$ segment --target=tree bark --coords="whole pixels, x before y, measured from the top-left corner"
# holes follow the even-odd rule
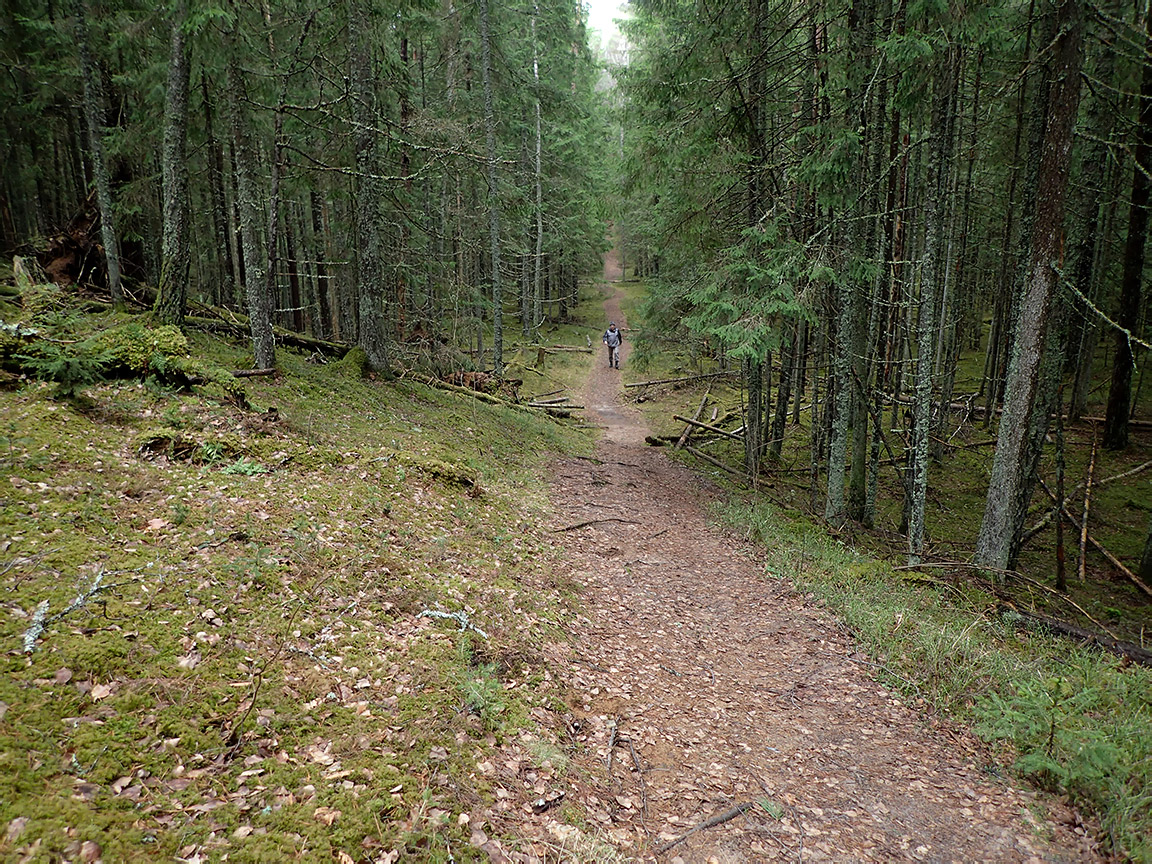
[[[170,50],[162,151],[163,204],[162,254],[158,292],[154,309],[158,320],[162,323],[182,327],[186,310],[190,254],[188,242],[188,174],[186,158],[190,64],[189,49],[184,32],[188,15],[188,0],[178,0],[171,26]]]
[[[1023,525],[1027,504],[1025,491],[1030,489],[1030,476],[1034,469],[1030,438],[1043,382],[1041,374],[1062,238],[1063,217],[1073,133],[1079,100],[1082,41],[1082,0],[1060,0],[1057,11],[1057,33],[1053,44],[1048,96],[1048,115],[1039,167],[1039,181],[1028,274],[1009,372],[1004,411],[1001,420],[988,494],[975,554],[975,563],[1003,571],[1013,556]]]
[[[379,182],[380,164],[376,127],[378,117],[375,67],[372,60],[369,35],[365,30],[369,19],[360,0],[348,0],[348,21],[354,118],[356,123],[355,147],[358,182],[355,201],[356,210],[357,298],[359,315],[357,344],[366,352],[368,368],[375,372],[385,372],[389,369],[384,307],[382,231]]]
[[[500,268],[500,227],[496,141],[496,125],[493,100],[490,17],[489,0],[479,0],[482,61],[482,75],[484,102],[484,122],[486,134],[486,153],[488,193],[489,239],[491,285],[493,312],[493,359],[494,373],[498,376],[503,375],[503,298]]]
[[[944,223],[945,162],[948,152],[948,117],[956,67],[952,54],[955,49],[951,49],[938,65],[932,103],[929,159],[925,189],[925,234],[917,328],[916,386],[913,410],[911,481],[908,485],[911,495],[908,508],[908,560],[911,565],[919,564],[924,547],[926,498],[931,424],[932,390],[936,325],[938,250]]]
[[[243,248],[245,296],[250,325],[255,368],[272,368],[275,364],[275,344],[271,318],[271,299],[267,293],[265,281],[265,262],[261,248],[260,231],[261,212],[256,184],[256,155],[249,131],[243,75],[239,65],[239,47],[236,42],[235,24],[227,36],[228,59],[226,77],[231,119],[236,167],[237,204]],[[233,7],[233,14],[239,18],[239,11]]]

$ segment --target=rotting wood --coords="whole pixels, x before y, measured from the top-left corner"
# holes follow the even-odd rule
[[[1071,624],[1034,613],[1021,610],[1006,604],[1002,604],[997,608],[1001,615],[1019,626],[1024,623],[1037,624],[1050,631],[1086,642],[1145,666],[1152,666],[1152,652],[1133,643],[1118,640]]]
[[[576,530],[591,525],[612,522],[616,522],[626,524],[640,524],[634,520],[625,519],[617,517],[608,517],[604,518],[588,520],[576,524],[555,529],[553,529],[554,533],[558,533]]]
[[[553,398],[548,399],[536,398],[531,399],[528,404],[531,406],[539,406],[556,405],[570,401],[570,397],[566,396]]]
[[[704,429],[709,431],[734,440],[743,440],[743,436],[718,428],[718,427],[679,415],[673,414],[674,418],[691,426]]]
[[[1094,429],[1092,448],[1086,481],[1080,529],[1078,572],[1079,579],[1082,584],[1086,581],[1086,552],[1091,493],[1097,453],[1097,441]]]
[[[692,426],[699,418],[705,406],[711,390],[711,382],[710,382],[702,398],[692,421],[686,424],[685,428],[674,446],[674,451],[678,450],[685,446],[692,430]]]
[[[264,376],[272,376],[277,374],[278,369],[274,368],[258,369],[234,370],[230,373],[235,377],[242,378]]]
[[[548,397],[564,392],[563,388],[556,390],[530,397],[530,401],[539,401]]]
[[[729,376],[738,374],[738,370],[724,371],[726,372],[708,373],[677,378],[651,380],[650,381],[627,383],[623,386],[627,388],[631,388],[664,384],[679,383]]]
[[[1123,575],[1148,597],[1152,598],[1152,589],[1127,567],[1112,553],[1089,534],[1085,534],[1087,541],[1099,552]],[[1078,531],[1081,527],[1079,522],[1068,510],[1066,506],[1061,505],[1060,509],[1065,517]],[[1042,480],[1038,480],[1040,486],[1054,502],[1058,500],[1055,495]]]
[[[734,468],[723,463],[711,456],[702,452],[696,448],[686,445],[684,448],[685,451],[725,471],[737,476],[744,477],[744,473]]]
[[[657,856],[661,855],[683,842],[689,837],[699,831],[720,825],[732,820],[751,809],[755,806],[753,802],[744,802],[723,813],[714,816],[698,824],[676,838],[667,842],[654,851]]]

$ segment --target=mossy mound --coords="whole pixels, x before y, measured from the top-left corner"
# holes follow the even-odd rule
[[[186,358],[189,352],[188,340],[180,329],[171,325],[149,328],[138,322],[131,322],[99,333],[89,341],[92,348],[109,356],[114,364],[121,366],[131,373],[142,375],[154,372],[165,373],[171,358]]]
[[[467,466],[449,463],[430,457],[398,452],[393,459],[404,467],[414,469],[425,475],[450,485],[466,489],[474,496],[482,494],[479,471]]]
[[[368,356],[363,348],[355,346],[348,351],[341,359],[331,364],[331,368],[338,374],[353,379],[361,379],[365,377],[368,367]]]

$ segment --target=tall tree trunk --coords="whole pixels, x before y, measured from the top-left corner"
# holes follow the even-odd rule
[[[1152,49],[1152,10],[1146,4],[1144,13],[1145,47],[1136,133],[1135,157],[1127,237],[1125,246],[1114,357],[1103,437],[1104,447],[1116,450],[1128,445],[1132,374],[1135,364],[1131,338],[1139,321],[1147,228],[1149,196],[1152,185],[1148,175],[1152,168],[1152,60],[1148,57]]]
[[[489,239],[493,312],[493,362],[495,375],[503,375],[503,298],[500,268],[500,234],[496,136],[496,125],[493,101],[491,46],[491,32],[489,16],[489,0],[480,0],[479,5],[481,34],[482,74],[484,97],[484,120],[486,135],[486,151],[488,194]]]
[[[316,190],[311,190],[309,194],[312,237],[311,254],[316,257],[314,268],[316,286],[315,291],[318,309],[318,335],[324,339],[333,338],[333,314],[332,295],[327,261],[329,245],[325,228],[322,219],[320,199]]]
[[[96,188],[109,289],[115,306],[122,306],[124,301],[121,285],[119,242],[115,227],[110,175],[103,140],[104,95],[98,68],[92,55],[88,27],[91,11],[85,0],[76,0],[73,7],[76,18],[76,37],[80,55],[83,84],[83,103],[93,175]]]
[[[908,509],[908,534],[909,564],[920,564],[924,546],[926,497],[931,423],[932,387],[936,330],[936,310],[939,276],[939,249],[947,204],[945,197],[949,144],[949,116],[957,66],[956,55],[958,48],[951,47],[939,62],[933,93],[930,127],[930,146],[924,195],[925,233],[917,327],[916,384],[913,412],[910,497]]]
[[[171,45],[166,98],[162,156],[163,200],[162,261],[155,308],[157,319],[163,323],[183,327],[186,308],[190,255],[188,241],[188,175],[186,157],[190,64],[189,51],[184,32],[188,15],[187,0],[177,0],[171,28]]]
[[[255,368],[272,368],[275,363],[275,349],[271,315],[271,300],[265,285],[265,263],[260,242],[261,209],[256,184],[256,155],[249,131],[243,75],[239,65],[235,23],[227,36],[228,58],[226,76],[236,166],[237,204],[243,248],[245,294],[253,347]],[[233,13],[238,17],[238,11],[233,6]]]
[[[212,104],[209,93],[206,75],[202,74],[201,79],[202,98],[205,117],[205,127],[212,220],[215,236],[216,255],[218,262],[218,281],[212,294],[213,301],[222,305],[228,303],[234,295],[237,276],[234,264],[234,237],[229,231],[227,202],[225,192],[222,149],[215,136],[213,125]]]
[[[539,47],[537,39],[537,20],[539,16],[539,4],[535,3],[533,9],[533,15],[531,20],[533,45],[533,70],[535,93],[534,105],[535,113],[535,150],[534,173],[535,197],[534,205],[535,227],[535,244],[533,260],[532,319],[532,333],[539,339],[539,327],[542,322],[543,235],[542,174],[542,118],[540,94]]]
[[[1059,259],[1070,156],[1080,92],[1080,75],[1083,34],[1081,0],[1060,0],[1049,78],[1047,119],[1039,168],[1039,183],[1032,229],[1032,249],[1011,364],[987,499],[974,558],[976,564],[1004,570],[1014,555],[1027,507],[1026,495],[1033,469],[1030,439],[1043,383],[1042,366]]]
[[[356,193],[356,236],[357,266],[356,281],[359,317],[358,328],[358,344],[365,352],[369,369],[376,372],[385,372],[389,369],[384,307],[382,229],[379,181],[380,163],[376,129],[378,120],[376,75],[371,53],[371,41],[365,29],[370,20],[360,0],[348,0],[350,55],[353,104],[356,123],[355,147],[358,182]]]

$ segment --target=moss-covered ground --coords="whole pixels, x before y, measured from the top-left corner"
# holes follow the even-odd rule
[[[0,690],[0,856],[3,860],[213,860],[466,861],[488,857],[468,842],[477,827],[496,837],[514,834],[500,820],[510,784],[542,783],[564,769],[563,751],[539,716],[563,705],[541,652],[579,602],[571,586],[556,579],[542,471],[553,452],[587,452],[592,440],[576,423],[482,402],[402,378],[367,380],[341,365],[281,347],[276,377],[246,379],[240,399],[202,374],[184,385],[158,368],[180,357],[220,371],[251,365],[248,346],[191,330],[188,346],[161,346],[119,377],[77,387],[70,399],[51,383],[13,375],[0,393],[0,548],[3,662]],[[57,292],[46,292],[49,314],[5,304],[0,316],[7,323],[34,318],[38,333],[72,346],[130,327],[146,329],[146,316],[75,312]],[[513,347],[509,355],[525,380],[521,395],[568,389],[579,380],[584,354],[557,352],[536,369],[537,351]],[[548,343],[582,345],[600,322],[577,318],[544,334]]]

